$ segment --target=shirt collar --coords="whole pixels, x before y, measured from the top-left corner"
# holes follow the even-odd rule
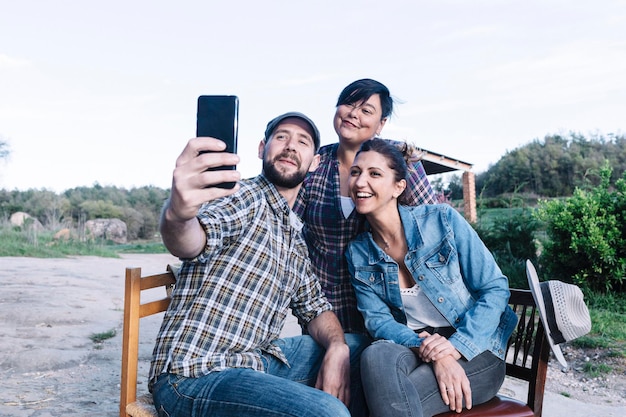
[[[271,209],[277,214],[281,213],[286,216],[289,216],[291,212],[291,209],[288,204],[286,199],[282,196],[271,182],[262,174],[259,174],[255,179],[261,190],[264,194],[267,202]]]
[[[422,232],[418,223],[416,219],[412,214],[412,207],[410,208],[405,206],[399,205],[399,211],[401,219],[405,232],[405,236],[407,240],[407,245],[409,253],[410,252],[414,251],[423,246]]]

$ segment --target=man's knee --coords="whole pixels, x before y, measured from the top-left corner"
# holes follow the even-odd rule
[[[350,417],[351,415],[347,407],[338,399],[330,395],[327,395],[327,398],[320,402],[315,413],[316,416],[329,417]]]

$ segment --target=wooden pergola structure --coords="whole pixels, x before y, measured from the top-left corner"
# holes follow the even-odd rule
[[[427,175],[432,175],[461,170],[463,171],[462,178],[462,182],[464,205],[464,217],[471,223],[477,222],[476,203],[475,176],[471,170],[472,164],[440,154],[421,148],[416,148]]]

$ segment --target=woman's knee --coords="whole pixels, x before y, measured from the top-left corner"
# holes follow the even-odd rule
[[[398,350],[397,347],[399,346],[394,343],[381,341],[370,344],[362,353],[362,357],[370,359],[376,358],[380,358],[381,355],[396,355]]]
[[[476,405],[487,401],[496,395],[505,379],[506,369],[506,365],[504,361],[498,358],[489,352],[485,352],[468,363],[466,371],[472,390],[473,401]]]
[[[369,366],[374,366],[379,363],[382,363],[385,367],[389,368],[390,365],[403,366],[403,364],[408,363],[408,366],[413,368],[417,365],[417,361],[412,351],[408,348],[398,344],[389,342],[377,342],[368,346],[361,355],[361,365],[366,364]]]

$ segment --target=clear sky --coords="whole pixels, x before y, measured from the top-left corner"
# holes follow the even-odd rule
[[[148,185],[169,188],[175,160],[195,131],[196,98],[203,94],[232,94],[240,97],[239,148],[242,175],[247,178],[261,172],[256,149],[268,120],[288,110],[302,111],[318,123],[324,144],[337,141],[331,122],[337,97],[342,87],[359,78],[374,78],[386,84],[399,103],[382,136],[405,140],[423,148],[474,164],[474,172],[483,172],[507,152],[548,134],[576,132],[586,135],[626,132],[626,0],[551,0],[531,1],[461,0],[354,0],[170,1],[0,0],[0,140],[10,143],[11,157],[0,164],[0,189],[44,188],[59,192],[76,186],[111,185],[127,188]]]

